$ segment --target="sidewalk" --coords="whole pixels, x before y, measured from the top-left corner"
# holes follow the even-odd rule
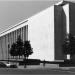
[[[44,67],[42,63],[39,65],[28,65],[26,66],[28,67],[24,68],[24,66],[18,66],[19,69],[39,69],[42,68],[42,69],[45,68],[51,68],[51,69],[55,68],[55,69],[59,68],[59,65],[55,64],[45,64],[45,65]]]

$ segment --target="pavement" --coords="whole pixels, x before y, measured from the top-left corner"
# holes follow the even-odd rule
[[[55,69],[48,69],[50,68],[42,69],[13,69],[5,68],[1,68],[0,70],[0,74],[74,74],[74,71],[73,73],[68,71]]]

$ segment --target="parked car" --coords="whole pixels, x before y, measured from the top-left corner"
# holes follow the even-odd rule
[[[17,68],[17,65],[10,65],[9,69],[10,68]]]
[[[0,68],[7,68],[7,65],[5,63],[1,62],[0,63]]]
[[[7,68],[17,68],[17,65],[13,64],[9,64],[11,63],[7,64],[9,63],[6,64]]]

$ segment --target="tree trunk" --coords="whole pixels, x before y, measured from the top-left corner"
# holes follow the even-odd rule
[[[74,61],[74,54],[71,54],[71,61]]]
[[[18,56],[14,56],[16,57],[16,64],[17,66],[17,62]]]
[[[14,55],[13,58],[14,60]]]
[[[20,56],[19,54],[19,58],[20,60]]]
[[[27,58],[28,60],[28,57]]]
[[[26,68],[26,56],[24,56],[24,68]]]

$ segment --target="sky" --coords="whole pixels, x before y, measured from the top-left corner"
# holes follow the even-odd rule
[[[36,14],[37,13],[38,13],[43,10],[47,8],[53,4],[61,0],[5,0],[7,1],[3,0],[0,0],[0,34],[2,32],[6,29],[24,20]]]
[[[6,29],[7,29],[12,26],[30,17],[38,13],[47,8],[55,3],[59,2],[60,1],[62,0],[0,0],[0,33],[4,31]],[[70,0],[73,1],[75,0]]]

